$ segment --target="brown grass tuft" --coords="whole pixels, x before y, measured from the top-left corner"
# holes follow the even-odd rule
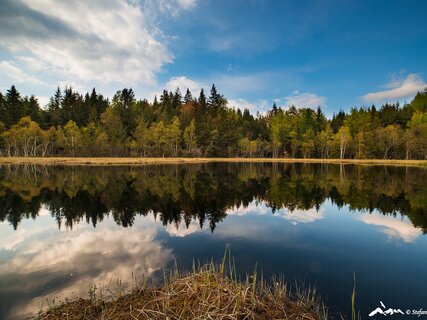
[[[297,319],[314,320],[327,319],[327,311],[313,290],[303,291],[299,290],[292,296],[288,291],[288,287],[281,281],[273,281],[273,286],[268,286],[263,282],[257,282],[255,273],[242,282],[234,280],[235,270],[230,270],[228,276],[224,270],[224,264],[217,267],[211,264],[204,266],[193,272],[181,275],[178,271],[174,271],[161,288],[151,288],[144,285],[134,289],[129,293],[108,300],[96,298],[92,292],[87,300],[80,298],[62,304],[38,315],[35,319],[44,320],[69,319],[69,320],[86,319],[90,320],[99,319],[219,319]]]

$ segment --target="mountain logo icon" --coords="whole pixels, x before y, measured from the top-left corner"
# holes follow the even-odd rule
[[[402,310],[400,309],[386,308],[386,307],[381,300],[380,303],[382,308],[379,307],[369,313],[369,317],[372,317],[378,314],[386,316],[398,314],[404,314]]]

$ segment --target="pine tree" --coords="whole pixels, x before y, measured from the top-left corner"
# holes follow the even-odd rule
[[[6,92],[5,99],[5,112],[6,110],[5,119],[5,124],[10,127],[12,125],[18,122],[24,115],[24,109],[23,102],[19,93],[13,84],[12,87]]]
[[[38,123],[39,124],[43,124],[42,114],[41,111],[38,100],[36,99],[34,95],[32,95],[29,100],[26,112],[26,114],[30,116],[32,120]]]
[[[208,105],[214,116],[222,109],[226,107],[227,102],[225,98],[217,92],[217,90],[215,86],[215,84],[213,84],[211,89],[210,96],[208,100]]]
[[[174,113],[175,115],[176,113],[176,111],[182,103],[182,97],[180,89],[177,87],[173,96],[172,102]]]
[[[277,112],[278,110],[276,103],[277,102],[274,102],[272,108],[271,112],[274,116]]]
[[[211,130],[209,120],[209,115],[207,111],[207,106],[206,97],[203,89],[201,89],[196,108],[195,116],[196,134],[197,145],[201,148],[203,154],[205,153],[206,149],[210,143],[211,139]]]
[[[187,104],[191,103],[193,100],[192,94],[191,93],[189,89],[187,87],[187,89],[184,99],[184,103]]]
[[[206,108],[207,103],[206,102],[206,97],[204,93],[204,89],[201,89],[198,100],[198,103],[200,107],[200,109],[204,111]]]
[[[111,105],[114,111],[120,118],[126,133],[128,136],[135,129],[136,125],[136,116],[134,113],[134,106],[136,102],[134,92],[131,88],[129,89],[126,88],[120,91],[117,91],[112,100]]]
[[[48,105],[48,113],[47,111],[48,117],[48,125],[51,126],[56,126],[61,125],[61,108],[62,94],[60,89],[59,85],[53,97],[50,98],[50,101]]]

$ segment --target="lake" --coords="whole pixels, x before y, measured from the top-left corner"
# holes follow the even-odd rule
[[[228,163],[203,164],[99,167],[81,166],[0,166],[0,319],[22,319],[37,312],[48,299],[58,301],[66,297],[87,296],[90,285],[117,286],[119,278],[123,288],[128,288],[133,276],[142,275],[153,281],[162,277],[162,272],[177,263],[182,270],[190,270],[194,262],[220,261],[228,244],[240,274],[252,273],[256,264],[265,279],[281,275],[293,285],[315,286],[333,315],[340,313],[349,316],[351,311],[351,295],[356,277],[356,307],[364,318],[382,302],[387,307],[406,309],[427,309],[427,168],[408,167],[316,164]]]

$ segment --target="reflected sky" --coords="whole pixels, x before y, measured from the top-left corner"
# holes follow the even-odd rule
[[[122,279],[124,289],[130,285],[132,275],[143,276],[153,280],[176,261],[181,268],[190,270],[194,260],[202,262],[220,261],[226,245],[230,245],[240,275],[251,273],[256,263],[266,279],[280,274],[291,283],[316,286],[332,312],[340,312],[348,315],[351,310],[351,295],[354,273],[357,281],[357,307],[365,316],[383,301],[386,305],[403,309],[427,309],[427,261],[425,254],[427,247],[422,202],[425,195],[410,190],[423,190],[413,184],[406,187],[405,198],[394,183],[386,196],[379,190],[373,199],[366,199],[367,195],[350,184],[356,179],[343,180],[330,184],[335,176],[328,172],[323,180],[312,179],[307,186],[307,176],[279,172],[280,177],[270,181],[262,175],[238,171],[239,179],[210,171],[203,175],[186,170],[186,174],[173,176],[174,181],[186,181],[181,188],[177,182],[164,188],[146,188],[147,180],[139,172],[131,174],[122,185],[116,180],[114,187],[126,199],[142,199],[135,208],[110,192],[108,197],[93,191],[90,197],[68,184],[67,196],[57,198],[57,187],[48,190],[26,185],[25,189],[14,186],[14,190],[27,200],[14,207],[3,201],[3,208],[21,208],[19,212],[28,212],[27,199],[36,199],[33,213],[21,215],[16,230],[11,218],[0,222],[0,319],[21,319],[38,311],[47,299],[86,296],[90,285],[114,285],[116,279]],[[97,174],[100,190],[108,189],[111,175]],[[89,219],[79,213],[91,211],[91,204],[86,200],[93,200],[98,210],[105,210],[101,216],[98,211]],[[58,216],[72,220],[74,224],[58,225]],[[167,173],[162,179],[160,168],[155,179],[167,185]],[[9,188],[0,189],[0,201],[7,198]],[[206,191],[196,187],[197,180],[208,186]],[[319,186],[332,190],[327,193],[319,191]],[[216,223],[213,229],[211,223],[201,223],[210,219]],[[129,181],[138,185],[139,189],[133,188]],[[95,225],[92,220],[94,216],[99,217]],[[190,197],[182,196],[188,189]],[[8,209],[7,217],[15,214]],[[224,189],[229,194],[219,196]],[[408,206],[409,195],[413,206]],[[389,181],[398,178],[386,176]],[[84,188],[90,185],[85,179]],[[315,202],[315,197],[325,197]],[[403,208],[405,214],[400,213],[399,208]],[[368,210],[369,203],[375,204]]]
[[[58,230],[57,226],[49,215],[43,214],[36,220],[27,220],[23,222],[22,228],[12,233],[6,224],[0,224],[0,254],[1,258],[0,273],[1,288],[0,295],[7,303],[2,303],[4,312],[9,303],[13,305],[8,315],[18,318],[33,313],[45,302],[45,298],[81,296],[87,296],[90,284],[109,286],[110,281],[114,285],[117,279],[121,279],[125,289],[133,275],[140,278],[144,275],[149,278],[156,270],[162,270],[173,257],[171,248],[164,247],[157,238],[158,229],[164,227],[154,222],[153,216],[139,218],[131,229],[122,228],[109,219],[100,224],[96,229],[92,226],[84,223],[78,225],[72,230]],[[7,301],[11,298],[17,300]]]
[[[371,225],[377,226],[377,229],[390,237],[390,239],[397,239],[402,240],[407,243],[411,243],[416,241],[420,237],[423,235],[422,229],[420,228],[414,227],[407,217],[405,217],[398,215],[395,217],[381,215],[377,213],[375,214],[362,214],[359,219],[365,223]]]
[[[192,221],[187,228],[185,224],[164,226],[152,216],[138,217],[131,229],[118,226],[110,217],[95,227],[86,223],[80,223],[71,230],[59,230],[46,208],[42,208],[37,220],[25,220],[16,232],[5,223],[0,224],[0,273],[2,313],[8,319],[18,319],[33,313],[45,303],[45,298],[86,296],[90,283],[107,286],[113,279],[123,279],[125,288],[134,273],[149,277],[159,270],[169,267],[175,257],[182,268],[191,266],[192,257],[204,262],[213,257],[219,260],[226,244],[231,244],[233,254],[242,273],[251,270],[257,261],[267,274],[283,274],[288,280],[313,281],[322,290],[324,281],[338,283],[341,278],[347,280],[335,289],[327,284],[326,296],[333,306],[344,307],[349,300],[340,302],[339,292],[351,292],[352,268],[359,269],[357,273],[358,279],[362,284],[376,273],[378,287],[368,286],[378,292],[378,298],[384,299],[385,290],[380,287],[383,281],[387,282],[387,275],[375,269],[364,275],[365,270],[378,265],[378,251],[392,251],[394,256],[400,256],[399,262],[400,274],[393,274],[393,280],[403,276],[408,268],[406,287],[412,287],[422,297],[427,297],[424,285],[419,285],[421,279],[427,280],[424,271],[427,266],[425,259],[417,260],[418,267],[414,267],[409,257],[414,250],[425,252],[427,244],[420,228],[415,228],[407,218],[386,216],[376,213],[350,213],[347,207],[339,209],[331,203],[325,203],[318,209],[286,211],[280,210],[274,212],[263,203],[253,201],[247,207],[240,206],[228,210],[226,220],[212,233],[209,228],[201,228],[197,221]],[[385,266],[395,260],[385,256],[381,261]]]

